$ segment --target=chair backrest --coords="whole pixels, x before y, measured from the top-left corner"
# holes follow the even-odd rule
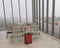
[[[18,25],[13,25],[12,33],[12,37],[13,35],[14,37],[20,35],[20,26]]]
[[[29,26],[27,25],[25,27],[24,25],[24,30],[27,34],[29,31]]]
[[[38,25],[34,24],[31,25],[31,30],[36,31],[38,31]]]
[[[20,25],[20,29],[23,33],[24,31],[24,26],[26,25],[22,24]]]
[[[12,31],[13,27],[13,25],[9,25],[8,27],[8,31]]]

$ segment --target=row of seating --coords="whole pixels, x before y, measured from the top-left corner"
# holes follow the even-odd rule
[[[12,39],[15,38],[24,36],[24,33],[32,33],[32,35],[40,35],[40,33],[38,31],[38,25],[34,24],[14,24],[16,25],[12,25],[8,26],[8,31],[6,37],[8,37],[8,34],[11,34],[11,42],[12,44]]]

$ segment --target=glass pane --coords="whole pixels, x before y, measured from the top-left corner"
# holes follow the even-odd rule
[[[31,23],[32,21],[32,0],[27,0],[27,9],[28,19],[28,23]]]
[[[60,1],[59,3],[60,0],[56,0],[55,1],[55,15],[54,26],[54,36],[58,38],[59,38],[59,34],[60,30],[59,32],[60,28],[60,10],[59,12],[60,9],[59,4],[60,6]]]
[[[39,23],[39,0],[38,1],[38,25]]]
[[[20,0],[20,4],[21,12],[21,19],[22,23],[26,23],[26,11],[25,4],[25,0]]]
[[[12,19],[11,8],[11,0],[4,0],[5,5],[5,9],[6,17],[7,25],[13,24],[12,23]]]
[[[52,0],[49,0],[49,12],[48,23],[48,33],[51,34],[52,34]]]
[[[48,0],[44,0],[44,30],[46,33],[46,4],[47,2],[46,1]]]
[[[12,0],[13,7],[13,11],[14,21],[14,23],[18,24],[16,23],[20,23],[19,18],[19,11],[18,4],[18,0]]]
[[[42,29],[42,0],[41,0],[40,4],[41,2],[41,22],[40,20],[41,24],[41,31]]]
[[[2,0],[0,0],[0,29],[1,29],[5,28],[5,24],[4,17],[3,7]]]

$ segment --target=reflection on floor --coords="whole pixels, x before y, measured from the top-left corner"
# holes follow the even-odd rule
[[[36,35],[33,39],[33,40],[32,44],[27,44],[29,45],[24,44],[24,40],[22,38],[16,39],[14,40],[12,44],[11,45],[10,38],[11,37],[7,38],[6,37],[6,31],[0,31],[0,48],[60,48],[60,41],[51,36],[40,31],[41,33],[41,38],[38,34],[38,36]]]

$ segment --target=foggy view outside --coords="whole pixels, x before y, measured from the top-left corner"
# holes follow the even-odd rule
[[[54,24],[54,27],[56,27],[54,28],[55,34],[57,34],[58,35],[59,34],[59,30],[58,27],[59,27],[59,24],[57,22],[60,22],[60,11],[59,10],[60,10],[60,6],[59,6],[60,5],[60,0],[55,0],[55,17],[54,18],[55,20],[54,21],[55,23],[57,23],[57,24]],[[5,5],[6,23],[8,27],[9,24],[13,24],[13,21],[12,20],[13,18],[12,18],[12,11],[11,11],[11,0],[4,0],[4,5]],[[20,17],[19,17],[19,6],[18,6],[18,0],[12,0],[12,6],[13,6],[13,17],[14,17],[14,22],[15,24],[20,23],[20,19],[19,19]],[[26,5],[25,5],[25,0],[20,0],[20,15],[21,15],[21,21],[22,23],[26,23]],[[2,0],[0,0],[0,30],[1,28],[6,28],[6,26],[5,26],[5,18],[4,17],[3,3]],[[48,23],[48,31],[50,35],[52,32],[51,32],[52,31],[52,0],[49,0],[49,17],[48,17],[48,21],[50,22]],[[28,21],[29,23],[32,23],[32,0],[26,0],[27,1],[27,17],[28,17]],[[45,22],[44,22],[44,29],[46,31],[46,4],[47,2],[46,2],[47,0],[44,0],[44,20]],[[42,17],[42,0],[41,0],[41,17]],[[42,18],[41,18],[41,21],[42,21]],[[38,10],[39,11],[39,10]],[[58,24],[58,25],[57,25]],[[57,31],[56,31],[57,30]],[[58,33],[57,32],[58,32]]]

